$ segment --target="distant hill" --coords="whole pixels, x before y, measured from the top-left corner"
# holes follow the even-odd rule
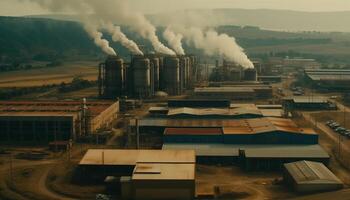
[[[204,16],[205,20],[211,24],[209,25],[222,25],[257,26],[266,29],[275,30],[298,31],[328,31],[350,32],[350,27],[348,23],[350,20],[350,11],[340,12],[308,12],[296,11],[280,10],[258,9],[254,10],[246,9],[216,9],[212,10],[195,10],[185,11],[185,14],[177,12],[175,13],[168,13],[152,15],[150,17],[156,24],[167,24],[170,19],[173,20],[180,19],[178,20],[186,21],[185,19],[186,13],[198,14],[197,17]]]
[[[44,61],[61,60],[77,60],[100,59],[105,56],[86,33],[80,23],[74,20],[75,16],[47,15],[49,16],[34,16],[34,18],[24,17],[0,17],[0,63],[12,63],[18,61],[24,63],[28,60]],[[350,62],[350,33],[346,33],[334,32],[330,33],[324,32],[292,32],[265,30],[255,26],[249,26],[223,25],[215,28],[221,33],[225,33],[236,38],[239,45],[241,45],[251,57],[264,55],[273,53],[283,55],[307,56],[317,58],[337,60]],[[122,27],[125,34],[139,45],[143,51],[147,53],[153,50],[150,43],[131,31],[126,27]],[[117,52],[121,56],[129,61],[130,52],[118,43],[111,42],[111,45]],[[184,47],[187,52],[203,56],[203,52],[188,45],[184,41]],[[161,41],[166,43],[161,36],[165,27],[158,27],[157,32]],[[103,36],[110,41],[111,41],[110,35],[106,34]]]
[[[12,60],[17,58],[21,60],[30,60],[32,59],[42,61],[57,59],[95,59],[104,55],[99,48],[96,47],[92,39],[87,34],[80,23],[74,21],[70,21],[47,19],[23,17],[0,17],[0,62],[5,58]],[[112,43],[111,45],[118,50],[118,53],[123,56],[129,56],[129,52],[117,43]],[[110,37],[107,33],[105,36],[109,41],[111,41]]]

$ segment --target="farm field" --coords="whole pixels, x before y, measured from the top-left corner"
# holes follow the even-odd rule
[[[61,66],[57,67],[35,69],[23,71],[16,71],[0,73],[0,88],[13,87],[30,87],[46,85],[53,84],[59,84],[63,82],[71,82],[74,77],[79,76],[84,79],[89,80],[96,80],[98,72],[98,63],[89,61],[81,61],[79,62],[73,62],[65,63]]]

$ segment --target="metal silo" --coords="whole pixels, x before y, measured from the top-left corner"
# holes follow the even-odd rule
[[[188,67],[187,66],[188,62],[187,64],[187,58],[185,56],[181,56],[183,57],[180,57],[180,61],[179,65],[180,69],[180,91],[181,93],[184,92],[185,88],[187,84],[186,75],[187,74],[186,71]]]
[[[160,59],[156,57],[155,57],[151,59],[151,61],[153,68],[153,90],[155,91],[159,91],[160,87],[159,89],[160,81]]]
[[[122,95],[124,91],[125,81],[124,72],[125,68],[124,67],[124,63],[122,59],[116,56],[110,56],[106,59],[105,63],[105,67],[103,77],[104,77],[103,84],[103,96],[107,98],[114,98],[118,97]]]
[[[141,57],[134,57],[132,63],[133,79],[134,95],[141,98],[148,97],[151,95],[151,73],[150,60],[147,58],[143,57],[139,56]]]
[[[242,71],[239,69],[232,69],[230,72],[229,77],[229,81],[232,81],[237,82],[241,81],[242,77]]]
[[[257,73],[256,69],[247,69],[243,72],[244,74],[244,78],[242,78],[246,81],[257,81]]]
[[[176,57],[169,57],[171,56],[164,58],[164,80],[166,91],[169,95],[179,95],[180,93],[180,59]]]

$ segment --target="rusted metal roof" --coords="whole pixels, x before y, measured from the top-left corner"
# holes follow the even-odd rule
[[[254,109],[238,108],[230,108],[225,109],[215,108],[200,108],[202,109],[196,108],[190,108],[184,107],[182,108],[170,109],[168,113],[168,116],[184,115],[203,116],[232,116],[249,115],[253,115],[262,116],[262,114],[258,109]]]
[[[46,113],[52,113],[50,114],[56,113],[60,116],[60,113],[71,113],[80,112],[82,105],[82,101],[0,101],[0,115],[5,113],[8,117],[12,115],[16,116],[20,113],[28,115],[40,115]],[[87,101],[86,104],[88,108],[90,113],[94,116],[99,114],[108,108],[116,102],[110,101]]]
[[[166,128],[164,132],[164,135],[222,135],[222,129],[220,128]]]

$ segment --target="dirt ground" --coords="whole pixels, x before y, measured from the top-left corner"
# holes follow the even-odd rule
[[[218,190],[217,199],[244,199],[248,200],[277,199],[284,199],[294,197],[296,196],[281,183],[282,177],[282,173],[266,172],[260,172],[248,173],[243,171],[238,167],[231,167],[201,165],[197,165],[196,176],[196,195],[215,194]]]

